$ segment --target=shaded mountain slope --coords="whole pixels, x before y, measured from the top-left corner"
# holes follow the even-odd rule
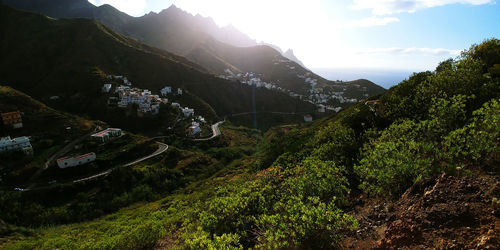
[[[338,83],[329,81],[315,74],[302,66],[300,61],[294,56],[291,50],[283,54],[274,49],[266,48],[259,46],[247,36],[233,27],[219,28],[211,18],[206,18],[199,15],[194,16],[180,9],[173,5],[157,14],[152,12],[141,17],[134,18],[119,11],[108,5],[96,7],[89,3],[85,4],[85,0],[72,0],[62,3],[45,0],[36,0],[35,4],[29,4],[29,0],[3,0],[7,3],[21,9],[41,12],[47,15],[57,17],[84,17],[94,19],[120,32],[135,38],[144,43],[185,57],[218,75],[224,74],[226,69],[242,73],[253,72],[262,76],[268,81],[294,92],[305,95],[313,87],[310,81],[304,79],[309,78],[321,84],[338,85]],[[383,93],[382,87],[379,91],[368,92],[369,96]],[[348,98],[364,98],[364,95],[346,96]],[[305,74],[310,74],[306,77],[299,77]],[[342,87],[351,88],[348,84]],[[353,94],[357,91],[348,91]],[[263,53],[269,54],[263,57]],[[248,53],[253,51],[258,53]]]
[[[257,88],[254,95],[250,87],[237,84],[203,73],[204,69],[183,58],[146,45],[116,32],[98,22],[84,19],[67,19],[55,20],[40,15],[20,12],[3,5],[0,12],[2,38],[0,45],[2,56],[0,60],[0,81],[26,92],[39,99],[46,100],[51,96],[59,96],[67,101],[65,106],[73,111],[82,112],[99,109],[101,104],[92,100],[99,96],[104,77],[108,74],[126,75],[136,86],[158,91],[166,85],[185,89],[197,98],[200,106],[206,103],[221,116],[232,113],[247,112],[254,109],[265,110],[272,107],[278,110],[296,111],[301,110],[312,110],[313,106],[280,93]],[[208,107],[203,115],[215,117]]]

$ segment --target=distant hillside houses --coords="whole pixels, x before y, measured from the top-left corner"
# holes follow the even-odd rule
[[[191,109],[187,107],[186,107],[182,109],[182,112],[186,118],[189,117],[194,116],[194,109]]]
[[[30,138],[25,136],[11,139],[11,136],[6,136],[8,137],[4,137],[0,138],[0,153],[8,152],[13,151],[21,151],[25,153],[27,155],[31,155],[33,154],[33,150],[32,146],[30,142]]]
[[[130,86],[133,84],[127,79],[128,78],[120,75],[108,75],[107,78],[109,80],[116,80],[120,81],[124,84]]]
[[[234,74],[230,69],[226,69],[225,72],[227,74],[219,76],[221,77],[221,78],[229,80],[237,80],[244,84],[257,87],[260,88],[266,88],[272,90],[276,90],[283,91],[285,90],[280,87],[279,87],[275,84],[266,82],[261,79],[259,74],[251,72]]]
[[[166,96],[171,93],[172,93],[172,88],[173,87],[168,86],[164,87],[164,88],[160,90],[160,92],[162,96]]]
[[[13,112],[1,113],[0,116],[2,120],[4,126],[8,126],[13,128],[15,129],[22,128],[23,126],[22,120],[21,113],[20,111],[15,111]]]
[[[143,113],[149,113],[155,115],[159,113],[160,103],[168,103],[168,98],[162,98],[158,95],[153,95],[151,91],[146,89],[144,90],[138,88],[134,88],[125,85],[121,85],[116,87],[114,93],[116,96],[109,97],[108,104],[116,103],[118,107],[122,108],[126,108],[131,104],[138,104],[138,112]],[[103,86],[103,90],[109,88],[106,84]]]
[[[328,106],[325,106],[330,100],[337,101],[341,104],[348,103],[357,103],[359,100],[355,98],[348,98],[344,97],[346,89],[345,87],[342,91],[336,91],[328,90],[318,87],[318,79],[316,79],[310,71],[302,74],[297,74],[297,77],[303,79],[305,84],[309,84],[310,88],[307,95],[302,95],[290,90],[280,87],[276,84],[271,82],[266,82],[261,79],[262,76],[256,73],[251,72],[241,73],[233,73],[230,69],[226,69],[224,74],[219,77],[229,80],[238,81],[244,84],[261,88],[266,88],[268,89],[282,92],[292,97],[298,98],[302,100],[310,102],[311,104],[322,105],[328,110],[330,111],[335,110],[340,110],[342,107],[334,107],[326,108]],[[274,65],[283,63],[287,64],[290,69],[294,69],[294,66],[288,65],[291,62],[276,57]],[[324,112],[320,105],[317,110],[320,112]],[[368,93],[364,93],[362,97],[369,97]],[[362,90],[366,92],[366,87]]]
[[[112,87],[112,84],[104,84],[103,89],[102,87],[102,92],[105,93],[109,93]]]

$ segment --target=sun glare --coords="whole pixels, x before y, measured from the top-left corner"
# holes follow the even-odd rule
[[[326,52],[338,55],[339,51],[333,51],[340,46],[340,27],[332,17],[328,16],[325,10],[324,2],[314,0],[305,2],[296,0],[288,1],[284,0],[270,1],[261,0],[247,1],[221,0],[211,1],[182,0],[174,2],[178,7],[188,10],[194,14],[200,13],[202,16],[212,16],[218,25],[223,26],[231,24],[259,42],[263,41],[280,46],[284,50],[290,48],[294,49],[295,54],[308,65],[320,64],[325,65]],[[328,52],[324,48],[331,48]]]

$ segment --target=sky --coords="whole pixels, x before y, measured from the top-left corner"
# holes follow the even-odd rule
[[[299,59],[309,68],[359,68],[388,69],[414,71],[433,70],[440,61],[459,56],[459,52],[490,37],[500,38],[500,7],[495,0],[306,0],[136,0],[88,0],[96,5],[110,4],[122,11],[134,16],[140,16],[150,12],[159,12],[172,4],[193,14],[212,17],[218,25],[223,26],[231,24],[254,39],[279,46],[284,50],[291,48]]]

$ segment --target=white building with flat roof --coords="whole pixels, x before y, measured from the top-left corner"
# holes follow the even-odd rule
[[[168,86],[164,87],[164,88],[160,90],[162,96],[165,96],[171,93],[172,93],[172,88],[169,86]]]
[[[61,168],[73,167],[86,164],[92,162],[96,160],[96,154],[93,152],[87,154],[75,157],[66,157],[58,159],[57,158],[57,163],[60,169]]]
[[[122,135],[122,130],[118,128],[108,128],[108,129],[101,131],[90,136],[92,137],[92,138],[102,142],[106,142],[112,138],[114,137],[118,137]]]
[[[11,139],[11,136],[6,136],[8,137],[4,137],[0,138],[0,152],[17,151],[22,151],[27,154],[31,154],[33,151],[32,145],[31,145],[29,137],[19,137]]]
[[[192,122],[192,124],[188,129],[189,135],[193,136],[201,132],[200,124],[196,122]]]
[[[189,117],[194,115],[194,109],[190,109],[186,107],[182,109],[182,111],[185,117]]]

